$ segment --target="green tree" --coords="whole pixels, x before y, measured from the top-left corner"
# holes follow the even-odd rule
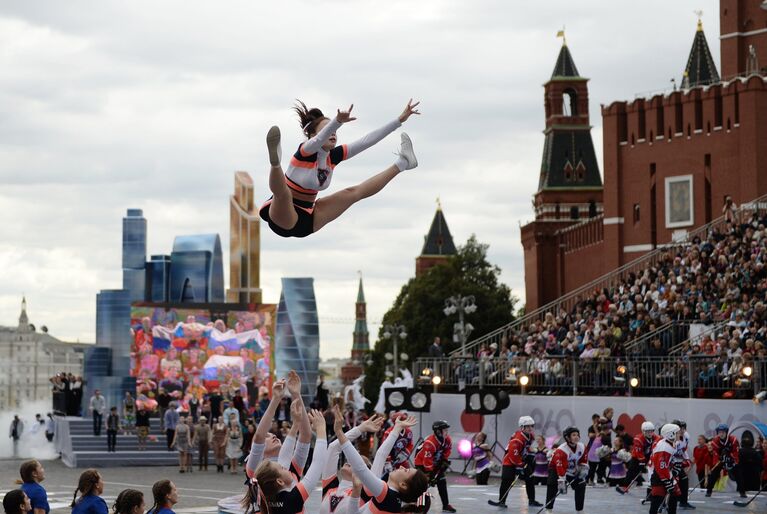
[[[383,338],[383,325],[395,323],[405,325],[407,332],[407,339],[399,344],[399,352],[409,354],[408,366],[414,359],[426,355],[434,337],[440,336],[446,353],[459,346],[452,343],[453,326],[458,320],[458,315],[446,316],[443,311],[446,298],[458,294],[464,296],[473,295],[478,308],[476,312],[466,315],[465,321],[475,326],[470,339],[481,336],[513,320],[515,307],[518,299],[511,294],[511,289],[499,281],[501,269],[487,261],[488,245],[479,242],[473,234],[464,245],[459,247],[456,255],[452,256],[443,264],[437,265],[421,276],[410,279],[402,288],[393,305],[386,313],[375,344],[370,356],[374,363],[366,368],[365,394],[375,404],[381,384],[385,378],[386,363],[385,354],[393,351],[391,341]]]

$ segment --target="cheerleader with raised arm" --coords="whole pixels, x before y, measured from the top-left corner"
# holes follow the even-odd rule
[[[372,469],[368,469],[362,458],[343,432],[342,428],[338,425],[336,432],[342,450],[351,466],[354,473],[364,486],[363,491],[370,499],[362,507],[359,512],[363,514],[393,514],[403,512],[427,512],[431,503],[427,500],[421,504],[422,497],[428,488],[428,478],[423,472],[415,468],[400,467],[381,477],[375,473],[376,462],[381,456],[384,462],[386,457],[391,450],[400,432],[415,425],[416,421],[415,417],[410,416],[405,419],[398,419],[393,430],[378,450]]]
[[[348,462],[339,467],[339,457],[341,453],[341,442],[337,439],[328,446],[328,456],[322,479],[322,501],[320,509],[320,514],[355,512],[359,505],[360,493],[353,497],[354,485],[354,478],[351,467]],[[349,430],[345,434],[349,441],[353,441],[357,439],[379,431],[384,421],[384,417],[376,415]],[[339,407],[335,405],[334,412],[334,428],[342,429],[345,421],[341,416]],[[353,507],[348,505],[349,501],[353,503]],[[379,462],[381,468],[384,466]]]
[[[327,443],[325,419],[319,411],[312,410],[308,415],[312,428],[316,434],[316,438],[312,462],[304,477],[298,482],[293,474],[278,463],[270,460],[262,461],[258,466],[253,477],[248,480],[248,489],[243,503],[247,506],[246,513],[254,512],[256,504],[260,506],[260,511],[265,514],[296,514],[304,512],[305,503],[310,493],[319,482],[327,459]],[[255,498],[261,500],[256,503]]]

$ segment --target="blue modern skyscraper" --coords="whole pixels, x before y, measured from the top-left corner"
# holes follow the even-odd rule
[[[96,344],[101,347],[109,348],[111,352],[111,363],[110,370],[112,375],[128,376],[130,364],[131,339],[130,330],[130,313],[131,305],[130,292],[126,290],[102,290],[97,295],[96,326]]]
[[[290,370],[294,370],[300,375],[302,382],[302,395],[307,402],[313,394],[318,375],[319,365],[319,324],[312,278],[282,278],[282,290],[278,309],[275,338],[275,369],[278,377],[285,376]]]
[[[147,234],[147,222],[141,209],[128,209],[127,214],[123,219],[122,248],[123,289],[129,291],[131,301],[141,301],[145,300],[146,276],[145,268],[146,262]]]
[[[153,302],[167,302],[169,297],[170,274],[171,258],[167,255],[152,255],[150,261],[146,263],[147,283],[146,300]]]
[[[211,302],[225,302],[222,252],[220,240],[218,234],[205,234],[203,235],[177,236],[174,240],[173,250],[171,256],[170,270],[169,301],[174,302],[196,303]]]

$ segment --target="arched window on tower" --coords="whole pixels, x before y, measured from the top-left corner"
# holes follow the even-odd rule
[[[568,88],[563,93],[563,99],[562,112],[564,116],[578,116],[577,107],[577,97],[576,93],[574,89]]]

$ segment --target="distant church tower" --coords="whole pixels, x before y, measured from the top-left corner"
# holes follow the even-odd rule
[[[27,305],[25,297],[23,297],[21,307],[21,311],[19,319],[18,332],[21,333],[26,333],[31,331],[28,317],[27,312]]]
[[[457,253],[454,243],[441,208],[441,205],[438,199],[438,206],[430,228],[429,233],[425,236],[425,240],[421,255],[416,258],[416,277],[426,272],[431,268],[443,262],[447,261],[448,257]]]
[[[355,306],[355,326],[353,334],[353,344],[351,354],[351,361],[342,367],[341,376],[344,383],[348,384],[361,375],[363,370],[362,365],[365,361],[370,350],[369,343],[369,333],[367,325],[366,312],[366,304],[363,287],[362,277],[360,275],[357,299]]]
[[[538,307],[556,298],[561,288],[558,235],[556,231],[603,213],[603,187],[590,130],[587,78],[581,77],[564,38],[550,81],[544,84],[545,124],[544,133],[545,137],[538,189],[533,200],[535,220],[522,228],[521,235],[525,258],[525,277],[527,304],[528,309]]]

